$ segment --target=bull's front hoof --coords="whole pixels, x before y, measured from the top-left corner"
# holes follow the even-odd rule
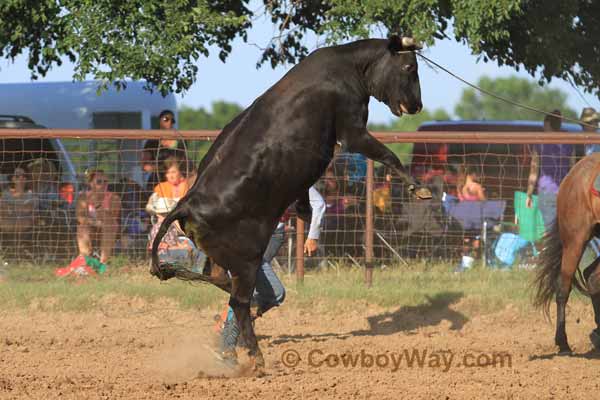
[[[593,330],[590,334],[589,337],[592,344],[595,349],[595,350],[600,351],[600,335],[597,330]]]

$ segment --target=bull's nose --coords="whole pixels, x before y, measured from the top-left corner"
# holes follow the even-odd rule
[[[422,111],[423,107],[422,103],[420,102],[417,104],[416,113],[420,113]]]

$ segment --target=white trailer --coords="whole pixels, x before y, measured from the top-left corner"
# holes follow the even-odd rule
[[[170,94],[164,97],[158,92],[151,93],[143,89],[144,82],[136,81],[128,81],[126,89],[118,91],[112,86],[98,94],[99,81],[85,81],[83,82],[40,82],[0,84],[0,114],[9,115],[21,115],[29,117],[40,125],[54,129],[147,129],[158,128],[158,115],[163,110],[168,109],[174,112],[177,120],[177,103],[174,95]],[[143,179],[139,161],[139,151],[143,146],[145,137],[138,140],[123,140],[119,147],[122,149],[119,170],[122,175],[130,178],[141,184]],[[95,150],[95,143],[91,141],[89,150],[92,154]]]

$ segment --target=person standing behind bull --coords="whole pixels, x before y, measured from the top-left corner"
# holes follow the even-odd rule
[[[285,229],[285,222],[288,216],[286,211],[277,226],[269,242],[263,257],[261,267],[257,270],[256,286],[252,302],[257,306],[252,316],[254,318],[262,315],[273,307],[281,305],[285,298],[285,288],[274,271],[271,263],[284,243]],[[325,213],[326,205],[322,195],[313,187],[309,187],[309,198],[312,214],[308,235],[304,245],[304,253],[310,256],[317,251],[321,222]],[[222,356],[226,361],[235,363],[237,357],[235,350],[240,333],[232,308],[228,306],[224,322],[218,322],[221,333],[220,351]]]
[[[534,190],[537,184],[538,200],[538,204],[544,222],[545,232],[549,231],[556,218],[556,200],[559,187],[562,180],[568,173],[572,164],[573,146],[569,144],[539,144],[533,146],[528,183],[526,205],[530,209],[533,205],[533,201],[532,197]],[[556,132],[561,130],[561,114],[559,110],[554,110],[551,115],[547,115],[544,119],[544,132]]]

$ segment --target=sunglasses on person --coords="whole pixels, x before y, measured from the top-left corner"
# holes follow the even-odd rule
[[[102,185],[107,183],[108,181],[105,179],[95,179],[94,183],[98,185]]]
[[[175,119],[171,117],[167,116],[163,116],[165,117],[162,117],[162,120],[166,122],[173,121],[171,122],[175,123]]]

